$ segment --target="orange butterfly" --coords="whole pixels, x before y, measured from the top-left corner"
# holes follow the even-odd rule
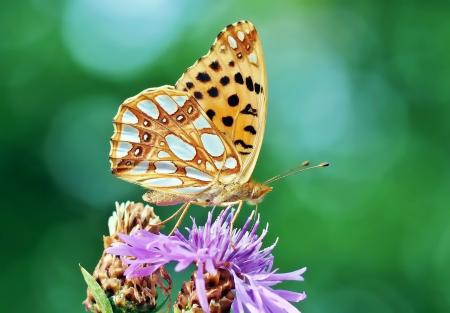
[[[217,37],[208,54],[197,60],[181,77],[175,85],[147,89],[123,103],[114,119],[114,133],[111,139],[110,159],[112,172],[123,180],[138,184],[150,190],[144,196],[144,200],[160,205],[184,204],[171,218],[182,210],[184,217],[191,202],[202,206],[225,206],[238,203],[238,212],[244,200],[255,205],[273,188],[265,184],[257,183],[251,178],[261,147],[265,128],[267,105],[267,79],[261,42],[253,24],[247,21],[240,21],[226,27]]]

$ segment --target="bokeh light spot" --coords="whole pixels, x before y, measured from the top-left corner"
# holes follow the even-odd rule
[[[182,0],[172,1],[157,0],[153,1],[139,0],[131,2],[124,0],[102,0],[98,1],[82,0],[67,1],[63,19],[63,34],[68,47],[76,60],[89,70],[109,78],[125,79],[153,61],[165,50],[173,39],[183,28],[183,24],[186,20],[182,18],[183,4]]]
[[[55,118],[45,143],[45,159],[48,169],[60,187],[66,192],[82,200],[86,203],[96,207],[106,206],[116,200],[120,200],[136,187],[131,184],[121,181],[111,175],[108,161],[109,149],[109,140],[113,131],[111,120],[115,113],[115,105],[121,102],[108,96],[90,96],[92,97],[77,100],[73,102],[65,104],[63,109]]]

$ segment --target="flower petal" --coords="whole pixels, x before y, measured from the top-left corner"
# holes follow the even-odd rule
[[[179,272],[182,271],[191,265],[195,261],[192,259],[183,259],[182,261],[181,259],[175,267],[175,271]]]
[[[207,298],[205,285],[203,273],[203,264],[200,260],[197,265],[198,269],[197,268],[197,273],[195,281],[195,284],[199,301],[200,304],[202,308],[205,313],[210,313],[209,308],[209,306]]]
[[[235,274],[233,276],[235,285],[236,295],[235,302],[238,298],[239,299],[244,307],[249,310],[247,312],[264,312],[264,310],[262,306],[258,307],[258,303],[254,301],[254,293],[258,291],[254,290],[242,280]],[[245,309],[244,312],[246,312],[247,311]]]
[[[269,281],[274,281],[279,282],[287,280],[294,281],[304,281],[304,280],[303,276],[302,276],[307,269],[308,268],[304,267],[300,269],[292,272],[277,274],[279,273],[272,273],[265,277],[264,280]]]
[[[263,287],[260,289],[261,295],[264,299],[264,303],[271,311],[276,312],[297,313],[301,312],[296,308],[289,302],[275,293],[269,288]]]
[[[286,290],[273,290],[274,293],[281,297],[290,302],[299,302],[305,300],[306,298],[307,297],[305,292],[297,293],[299,292],[294,292]]]
[[[213,274],[211,275],[216,275],[217,271],[211,258],[209,258],[205,260],[205,267],[208,273]]]

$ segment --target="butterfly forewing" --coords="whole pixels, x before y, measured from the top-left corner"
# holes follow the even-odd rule
[[[194,96],[209,118],[219,130],[225,134],[237,151],[241,165],[241,171],[235,180],[241,182],[249,181],[258,157],[264,133],[266,117],[266,74],[261,43],[255,28],[250,22],[242,21],[228,26],[218,35],[208,54],[202,57],[184,73],[176,84],[177,89],[185,91]]]
[[[111,139],[110,161],[113,173],[123,179],[153,189],[175,194],[196,194],[206,190],[215,183],[219,176],[234,178],[240,171],[241,167],[238,155],[230,141],[222,134],[208,118],[194,97],[183,91],[176,90],[170,86],[145,90],[136,96],[128,99],[121,105],[114,121],[114,133]]]

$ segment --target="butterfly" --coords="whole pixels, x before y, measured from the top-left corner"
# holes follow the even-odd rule
[[[248,21],[240,21],[229,25],[219,33],[208,53],[188,68],[174,86],[168,85],[147,89],[123,102],[114,118],[114,133],[111,139],[110,161],[113,174],[126,181],[140,185],[149,190],[143,197],[146,201],[160,205],[184,204],[181,209],[186,211],[191,202],[203,206],[223,206],[239,204],[238,212],[244,200],[254,205],[259,203],[272,188],[266,184],[255,182],[251,177],[260,152],[266,123],[267,101],[267,78],[261,41],[253,24]]]

